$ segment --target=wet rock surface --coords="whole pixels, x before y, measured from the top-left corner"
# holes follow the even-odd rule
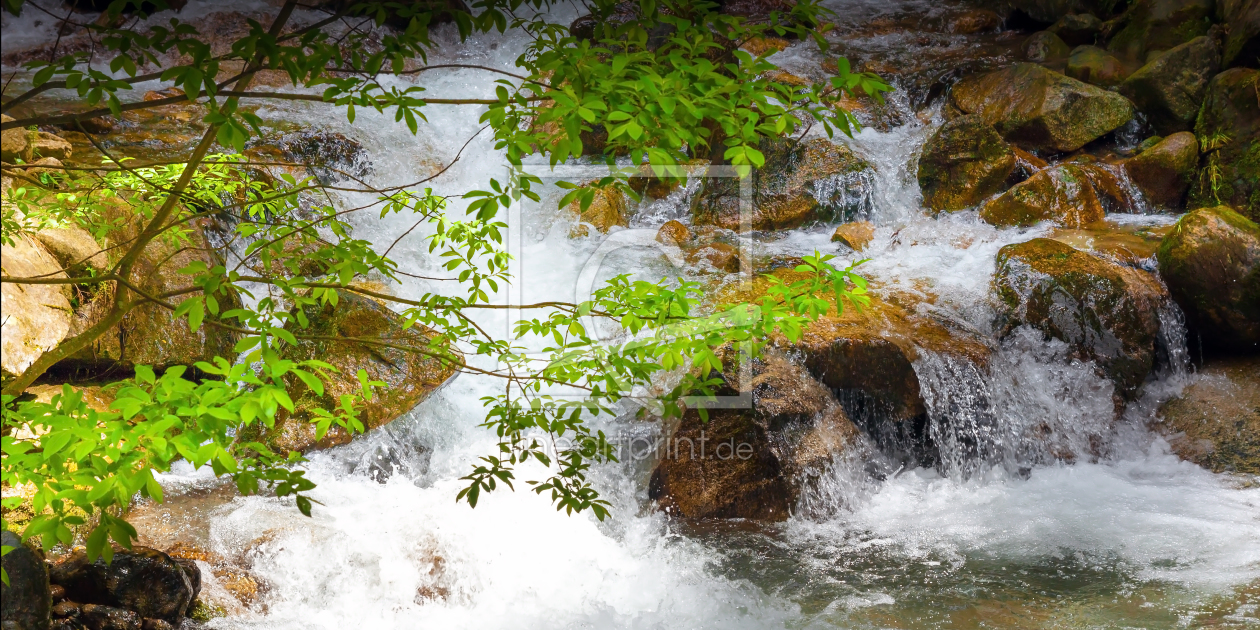
[[[1157,133],[1166,134],[1190,130],[1206,93],[1208,83],[1220,68],[1219,45],[1214,37],[1203,36],[1173,48],[1140,68],[1125,80],[1119,87],[1120,93],[1129,98],[1147,117]]]
[[[386,383],[359,411],[359,419],[367,430],[383,426],[415,407],[454,374],[454,368],[425,353],[441,354],[447,352],[445,344],[439,341],[432,347],[433,334],[421,326],[403,328],[404,319],[371,299],[346,291],[340,291],[337,304],[309,308],[307,315],[311,323],[309,328],[293,330],[296,334],[313,335],[318,339],[303,339],[286,351],[285,358],[296,361],[316,359],[330,363],[339,369],[325,385],[324,396],[317,396],[298,381],[291,383],[290,391],[296,408],[293,414],[281,414],[274,426],[258,437],[282,451],[306,451],[348,443],[353,436],[337,425],[321,438],[317,439],[311,408],[336,409],[341,395],[359,391],[358,370],[366,370],[369,379]]]
[[[1043,170],[984,204],[980,211],[980,218],[995,226],[1029,226],[1044,220],[1052,220],[1062,227],[1082,227],[1101,220],[1104,216],[1104,211],[1089,176],[1080,165],[1065,164]]]
[[[1260,88],[1260,71],[1252,68],[1231,68],[1215,76],[1208,84],[1205,97],[1194,130],[1203,148],[1197,180],[1191,188],[1190,207],[1211,207],[1223,203],[1231,206],[1254,221],[1260,221],[1260,100],[1255,96]]]
[[[1168,136],[1136,156],[1123,161],[1123,167],[1130,181],[1139,189],[1150,204],[1160,209],[1178,209],[1183,207],[1189,188],[1195,177],[1199,158],[1198,140],[1190,132],[1180,132]]]
[[[792,512],[808,474],[829,461],[832,455],[857,445],[859,433],[830,392],[804,370],[778,355],[752,361],[752,380],[741,384],[733,373],[723,394],[729,396],[750,395],[751,409],[711,409],[706,423],[695,409],[688,409],[670,438],[649,483],[649,495],[666,513],[691,519],[716,518],[745,518],[766,521],[785,521]]]
[[[0,617],[4,630],[42,630],[48,627],[53,601],[50,593],[48,569],[42,552],[33,545],[24,544],[18,535],[6,529],[0,532],[0,543],[13,549],[3,557],[2,563],[8,579],[8,584],[0,585]]]
[[[1031,326],[1047,336],[1067,342],[1080,360],[1094,361],[1105,376],[1113,381],[1123,396],[1132,399],[1155,366],[1160,320],[1158,311],[1167,298],[1163,287],[1148,273],[1111,263],[1054,240],[1040,238],[1024,243],[1006,246],[999,251],[994,285],[1004,309],[999,316],[999,329],[1005,334],[1021,325]]]
[[[1226,206],[1196,210],[1185,215],[1164,240],[1157,253],[1160,273],[1173,298],[1185,313],[1192,332],[1197,335],[1206,349],[1219,352],[1244,354],[1260,351],[1260,226]]]
[[[1132,106],[1124,97],[1070,78],[1035,64],[1020,63],[999,71],[965,78],[957,83],[951,91],[950,101],[960,112],[977,115],[994,126],[1008,141],[1029,150],[1072,151],[1128,122],[1133,116]]]
[[[1200,368],[1193,383],[1187,386],[1178,396],[1163,404],[1153,428],[1164,434],[1174,452],[1183,458],[1216,472],[1230,472],[1260,474],[1260,357],[1211,361]]]
[[[0,285],[0,317],[3,321],[0,327],[0,365],[6,378],[21,374],[46,352],[56,347],[70,333],[72,308],[62,285],[28,285],[6,282]],[[39,242],[29,236],[18,235],[13,246],[0,245],[0,266],[6,276],[21,278],[45,276],[55,278],[66,278],[65,274],[56,260]]]
[[[926,141],[918,165],[918,182],[924,197],[924,205],[933,210],[960,210],[974,206],[1007,187],[1017,165],[1016,157],[1012,149],[990,124],[981,117],[972,115],[958,118],[945,123]]]
[[[751,224],[753,230],[779,230],[796,228],[814,223],[865,217],[869,210],[872,167],[844,145],[820,138],[801,141],[785,139],[764,142],[760,148],[766,159],[765,167],[753,172]],[[698,196],[692,211],[694,225],[714,225],[729,229],[740,229],[739,182],[737,178],[707,179],[705,189]]]
[[[193,587],[194,581],[200,583],[200,576],[190,580],[189,570],[163,552],[145,547],[137,546],[130,550],[116,550],[112,562],[106,564],[102,558],[89,562],[86,552],[80,549],[50,566],[50,580],[65,589],[67,600],[85,605],[81,613],[89,625],[128,627],[133,621],[136,628],[145,617],[176,621],[187,613],[196,594]]]

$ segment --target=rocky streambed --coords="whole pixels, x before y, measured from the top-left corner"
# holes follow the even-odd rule
[[[855,262],[872,283],[872,304],[821,318],[795,342],[775,338],[763,360],[724,372],[724,394],[752,404],[667,423],[626,413],[601,425],[622,446],[622,462],[595,472],[617,515],[609,522],[557,515],[529,492],[495,496],[474,511],[452,501],[469,464],[493,445],[477,426],[489,382],[336,340],[296,350],[390,383],[362,437],[313,435],[300,412],[328,402],[308,392],[294,416],[259,438],[308,454],[320,504],[308,520],[272,496],[241,497],[206,472],[184,468],[162,478],[168,503],[132,506],[143,549],[118,553],[114,566],[89,565],[72,549],[5,556],[40,586],[5,589],[5,621],[43,618],[65,628],[160,628],[182,623],[228,628],[391,627],[830,627],[863,628],[1242,627],[1255,622],[1260,566],[1260,232],[1260,79],[1256,6],[1235,0],[945,2],[837,0],[829,55],[801,42],[761,40],[790,78],[816,81],[837,72],[835,55],[886,77],[896,89],[887,100],[846,102],[867,128],[849,140],[818,135],[766,143],[767,166],[752,177],[752,216],[739,216],[739,188],[697,176],[682,186],[642,177],[643,202],[604,194],[585,212],[556,206],[558,192],[515,216],[520,300],[571,299],[586,277],[683,275],[707,283],[717,302],[755,299],[766,292],[765,273],[790,282],[802,257],[818,249]],[[387,118],[363,115],[357,125],[292,104],[271,111],[280,123],[249,149],[251,156],[301,161],[327,182],[351,175],[387,183],[437,172],[477,128],[476,113],[443,110],[418,138],[396,133]],[[137,364],[180,365],[223,353],[236,339],[189,331],[160,311],[141,309],[98,344],[63,362],[28,394],[47,397],[67,382],[106,406],[112,401],[101,385]],[[201,124],[175,105],[79,131],[52,128],[4,133],[4,160],[37,177],[41,168],[99,160],[98,145],[147,157],[190,147]],[[13,374],[106,309],[89,294],[25,291],[4,284],[4,371]],[[134,230],[123,216],[110,233],[42,230],[3,250],[5,274],[28,275],[109,266],[107,247]],[[424,337],[379,303],[348,296],[336,308],[308,314],[329,337]],[[167,271],[235,255],[218,245],[224,217],[201,225],[198,248],[146,261],[158,293]],[[453,192],[484,181],[498,155],[486,139],[434,184]],[[520,43],[487,38],[449,55],[508,68]],[[407,229],[404,220],[357,223],[355,235],[385,249]],[[29,36],[2,51],[6,69],[38,54],[50,43]],[[402,240],[400,262],[417,275],[434,266],[415,240]],[[186,10],[212,32],[238,12],[190,3]],[[425,85],[470,91],[485,89],[475,76],[454,72]],[[380,289],[405,297],[441,289],[418,279]],[[51,33],[55,25],[27,16],[4,26]],[[147,578],[140,587],[115,575],[132,565]],[[30,107],[76,107],[54,95]]]

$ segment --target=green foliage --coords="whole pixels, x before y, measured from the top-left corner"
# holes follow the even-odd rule
[[[512,78],[496,82],[494,99],[431,98],[423,86],[398,87],[395,77],[425,71],[436,14],[427,3],[362,2],[313,25],[283,33],[289,2],[270,28],[250,20],[247,34],[217,56],[192,26],[177,20],[145,30],[88,25],[110,60],[108,74],[83,53],[28,64],[34,88],[2,105],[6,110],[46,90],[64,89],[111,114],[165,104],[167,100],[122,102],[137,83],[156,79],[184,90],[186,102],[204,108],[208,137],[235,153],[198,156],[184,164],[134,166],[124,157],[109,159],[101,169],[24,184],[4,207],[3,238],[53,225],[78,224],[101,238],[133,229],[106,272],[67,280],[114,291],[114,313],[156,304],[195,329],[218,326],[241,335],[238,361],[223,357],[194,365],[205,377],[194,381],[181,366],[157,374],[141,365],[133,378],[114,385],[118,397],[106,412],[91,408],[69,387],[47,404],[23,400],[9,383],[4,394],[3,481],[34,486],[36,519],[22,533],[47,545],[72,542],[75,528],[86,528],[89,555],[111,557],[110,540],[127,547],[136,534],[121,514],[135,495],[162,500],[155,476],[180,458],[234,479],[242,493],[268,488],[310,514],[312,485],[297,466],[302,457],[236,438],[257,422],[269,426],[293,410],[292,387],[302,386],[321,396],[335,371],[327,362],[287,360],[288,348],[312,339],[306,307],[337,304],[340,290],[391,301],[407,323],[434,332],[427,345],[404,348],[465,372],[505,380],[504,394],[485,398],[485,426],[499,436],[498,450],[476,464],[457,498],[475,506],[483,493],[514,484],[517,466],[532,459],[546,466],[549,476],[526,482],[562,510],[608,516],[608,505],[586,478],[591,466],[615,458],[610,443],[589,421],[626,399],[669,417],[679,414],[684,396],[713,397],[727,347],[752,355],[776,330],[794,340],[808,321],[828,311],[827,293],[860,309],[867,301],[865,280],[817,253],[798,268],[807,279],[773,286],[761,303],[703,312],[704,297],[697,283],[613,279],[584,302],[519,305],[537,315],[519,323],[511,340],[488,335],[470,317],[511,281],[498,211],[524,198],[538,200],[538,178],[521,172],[525,157],[542,154],[552,164],[591,158],[610,164],[619,156],[658,168],[709,158],[745,169],[763,166],[760,140],[799,132],[808,123],[851,134],[857,121],[835,103],[846,95],[879,98],[888,85],[840,60],[836,78],[804,89],[767,79],[774,64],[737,48],[754,37],[794,36],[827,46],[814,26],[826,12],[810,0],[755,24],[719,13],[714,3],[639,0],[631,20],[604,19],[627,8],[609,0],[595,0],[593,38],[581,38],[547,19],[548,0],[477,0],[471,13],[444,9],[464,39],[475,33],[524,31],[531,42],[516,63],[519,73],[480,69]],[[389,112],[414,135],[427,120],[424,108],[437,103],[486,107],[481,119],[492,131],[515,176],[463,194],[469,209],[463,221],[448,216],[446,199],[412,186],[355,189],[376,196],[368,207],[339,209],[316,201],[323,185],[313,178],[271,176],[239,154],[263,121],[242,100],[297,99],[343,108],[351,123],[360,108]],[[365,276],[400,281],[397,263],[353,235],[347,214],[370,209],[413,216],[458,292],[403,299],[356,286]],[[188,286],[159,295],[147,293],[130,265],[152,244],[183,248],[196,222],[213,217],[233,228],[222,250],[237,253],[235,263],[194,262],[180,271]],[[334,426],[362,432],[356,411],[378,387],[360,370],[358,391],[311,415],[321,437]],[[249,79],[256,69],[283,70],[294,86],[323,89],[320,95],[248,91]],[[586,208],[599,187],[628,188],[630,168],[588,185],[569,184],[563,203],[576,199]],[[634,388],[663,382],[666,374],[678,374],[675,386],[656,400],[636,398]],[[104,113],[94,109],[83,114],[12,121],[7,126],[80,120]],[[215,82],[230,61],[246,64],[241,75]],[[365,28],[333,30],[342,19],[359,19]],[[612,326],[621,336],[610,342],[597,332]],[[388,21],[401,27],[385,33],[369,27]],[[580,398],[555,395],[554,388],[580,392]],[[114,14],[137,1],[113,3]],[[586,140],[606,133],[601,147]]]

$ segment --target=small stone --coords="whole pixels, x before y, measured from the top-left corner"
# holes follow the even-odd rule
[[[79,618],[84,624],[93,630],[142,630],[142,618],[133,611],[109,606],[93,604],[88,604],[82,607],[82,612]]]
[[[655,240],[659,243],[680,245],[691,240],[692,236],[687,226],[676,220],[671,220],[662,225],[657,234]]]
[[[1001,24],[1002,18],[991,10],[975,9],[961,14],[949,20],[948,28],[949,32],[959,34],[971,34],[996,30]]]
[[[855,251],[864,251],[874,237],[875,231],[875,225],[868,221],[849,222],[838,227],[831,238],[831,242],[838,242]]]
[[[148,618],[144,620],[142,624],[142,630],[177,630],[177,626],[165,620]]]
[[[0,161],[14,164],[20,159],[25,160],[30,143],[28,130],[21,128],[9,128],[0,133]],[[7,122],[14,121],[12,117],[5,115],[0,115],[0,121]]]
[[[143,96],[143,101],[153,101],[186,95],[185,91],[179,88],[172,87],[160,90],[146,92]]]
[[[714,268],[722,272],[731,273],[739,272],[740,266],[739,252],[735,247],[724,243],[711,243],[687,253],[686,260],[693,265],[701,261],[705,261]]]
[[[52,607],[52,616],[56,618],[77,618],[81,613],[82,604],[68,601],[62,601]],[[61,589],[64,597],[64,589],[59,585],[53,585],[54,588]]]
[[[26,161],[33,162],[42,158],[55,158],[60,161],[68,160],[73,152],[72,144],[59,136],[48,132],[38,131],[31,140],[31,144],[27,149]]]

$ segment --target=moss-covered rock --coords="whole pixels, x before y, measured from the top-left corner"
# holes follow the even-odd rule
[[[1217,75],[1209,82],[1206,96],[1195,126],[1195,133],[1205,151],[1201,158],[1198,180],[1191,188],[1189,207],[1205,207],[1228,204],[1253,220],[1260,222],[1260,98],[1260,71],[1250,68],[1232,68]]]
[[[925,143],[918,165],[918,181],[924,197],[924,205],[936,211],[952,211],[972,207],[1005,189],[1016,167],[1016,157],[1011,148],[992,125],[979,116],[971,115],[957,118],[942,125]]]
[[[295,333],[316,338],[299,340],[298,345],[287,347],[283,358],[297,361],[315,359],[330,363],[339,370],[325,385],[325,395],[317,396],[296,379],[289,383],[290,394],[296,406],[295,413],[278,417],[274,427],[258,437],[282,451],[305,451],[348,443],[353,437],[336,425],[321,439],[317,439],[311,409],[335,410],[341,395],[355,393],[361,388],[356,373],[364,369],[369,379],[384,382],[385,386],[375,390],[372,400],[359,410],[359,419],[368,430],[387,424],[412,409],[448,380],[455,372],[453,365],[431,355],[447,356],[460,360],[434,333],[420,326],[405,328],[403,318],[374,301],[347,291],[340,291],[337,305],[307,308],[310,327],[302,329],[291,323],[287,326]]]
[[[1199,151],[1198,141],[1192,133],[1180,132],[1168,136],[1139,154],[1122,162],[1123,168],[1129,179],[1151,205],[1166,209],[1178,209],[1184,206],[1186,196],[1197,170]]]
[[[1151,51],[1166,51],[1207,33],[1211,26],[1215,0],[1139,0],[1127,10],[1127,22],[1123,29],[1117,32],[1108,43],[1108,50],[1129,61],[1144,61]]]
[[[1164,240],[1157,253],[1160,272],[1173,298],[1186,314],[1189,326],[1206,348],[1226,353],[1254,353],[1260,350],[1260,226],[1229,208],[1223,206],[1196,210],[1184,216]]]
[[[763,140],[760,148],[766,159],[764,167],[753,171],[751,221],[753,230],[775,230],[790,229],[813,223],[860,218],[870,211],[874,168],[846,146],[821,138],[799,141],[792,139]],[[740,228],[739,201],[739,181],[735,178],[710,178],[705,181],[705,188],[696,197],[692,208],[694,225],[715,225],[729,229]]]
[[[1243,66],[1255,68],[1260,65],[1260,3],[1247,0],[1217,0],[1216,11],[1218,21],[1226,25],[1226,37],[1224,43],[1222,57],[1223,67]]]
[[[1006,140],[1030,150],[1073,151],[1128,122],[1133,116],[1132,104],[1122,96],[1062,75],[1035,64],[1020,63],[999,71],[965,78],[955,85],[951,92],[951,103],[960,111],[967,114],[976,114],[994,126]]]
[[[1152,267],[1155,253],[1172,226],[1150,226],[1104,221],[1087,227],[1076,229],[1058,228],[1049,233],[1048,237],[1066,244],[1076,249],[1089,252],[1127,266],[1138,268],[1148,268]]]
[[[1071,46],[1086,46],[1093,45],[1101,36],[1104,26],[1103,21],[1091,13],[1067,14],[1061,18],[1047,30],[1056,34],[1066,43]]]
[[[834,393],[850,419],[888,456],[911,465],[935,465],[939,452],[928,431],[927,407],[915,367],[925,352],[987,369],[992,350],[987,340],[970,331],[920,312],[916,307],[924,298],[881,291],[875,287],[871,303],[860,311],[849,304],[838,314],[832,297],[827,297],[831,311],[806,327],[797,341],[791,342],[781,337],[771,339],[772,345],[791,355],[800,357],[805,369]],[[761,276],[748,283],[730,287],[717,294],[719,303],[757,302],[766,292],[770,281]],[[790,264],[771,271],[771,275],[789,283],[805,277]]]
[[[1219,70],[1221,61],[1218,43],[1214,37],[1202,36],[1173,48],[1137,70],[1120,85],[1119,92],[1131,99],[1160,135],[1191,129],[1207,90],[1208,83]]]
[[[1025,41],[1022,48],[1025,60],[1036,63],[1051,63],[1065,59],[1070,55],[1071,47],[1056,34],[1049,31],[1040,31],[1030,36]]]
[[[995,226],[1029,226],[1044,220],[1052,220],[1062,227],[1081,227],[1101,220],[1104,215],[1104,210],[1087,175],[1079,165],[1063,164],[1039,172],[986,203],[980,211],[980,218]]]
[[[1126,65],[1117,58],[1101,48],[1091,45],[1084,45],[1073,49],[1068,59],[1065,74],[1070,77],[1090,84],[1102,87],[1111,87],[1119,84],[1128,76],[1130,71]]]
[[[751,362],[752,379],[745,384],[731,377],[721,395],[751,394],[751,409],[712,409],[706,423],[696,410],[688,409],[665,446],[649,483],[649,494],[667,514],[689,518],[744,518],[767,521],[787,520],[811,474],[829,462],[832,456],[859,445],[859,433],[831,392],[799,367],[776,354]]]
[[[999,317],[1000,334],[1005,335],[1018,326],[1027,325],[1068,344],[1075,358],[1094,362],[1101,372],[1114,383],[1121,396],[1132,399],[1155,365],[1159,327],[1158,309],[1167,296],[1159,282],[1148,273],[1109,262],[1051,239],[1039,238],[1028,242],[1006,246],[999,251],[994,284],[1003,308]]]
[[[90,376],[128,370],[135,365],[148,365],[160,369],[176,365],[190,366],[199,361],[211,361],[215,356],[234,357],[239,333],[205,324],[195,331],[190,331],[185,320],[173,318],[172,311],[155,304],[145,303],[129,311],[120,323],[103,333],[95,342],[54,366],[53,372],[67,376]],[[191,278],[178,270],[198,261],[210,268],[224,263],[220,253],[210,242],[208,231],[217,227],[210,219],[204,219],[190,224],[183,241],[160,238],[152,241],[136,261],[133,270],[139,286],[153,296],[188,287]],[[108,204],[103,218],[117,226],[107,234],[104,246],[128,242],[140,234],[141,220],[130,206],[120,199]],[[83,297],[72,322],[69,334],[76,335],[92,326],[112,308],[112,290],[104,287],[100,291]],[[217,297],[221,313],[239,306],[239,297],[233,292]],[[116,247],[108,250],[109,264],[114,265],[127,252],[125,247]],[[178,305],[185,297],[173,297],[170,301]]]
[[[1216,472],[1231,472],[1260,474],[1260,358],[1249,358],[1212,361],[1200,368],[1195,381],[1184,389],[1179,396],[1167,402],[1160,408],[1154,428],[1165,435],[1173,451],[1181,457]]]
[[[0,368],[6,380],[22,373],[46,352],[56,347],[70,332],[72,308],[62,285],[28,285],[6,282],[0,285]],[[29,236],[18,235],[13,246],[0,245],[0,267],[5,275],[18,278],[37,277],[66,278],[57,261],[39,242]]]

